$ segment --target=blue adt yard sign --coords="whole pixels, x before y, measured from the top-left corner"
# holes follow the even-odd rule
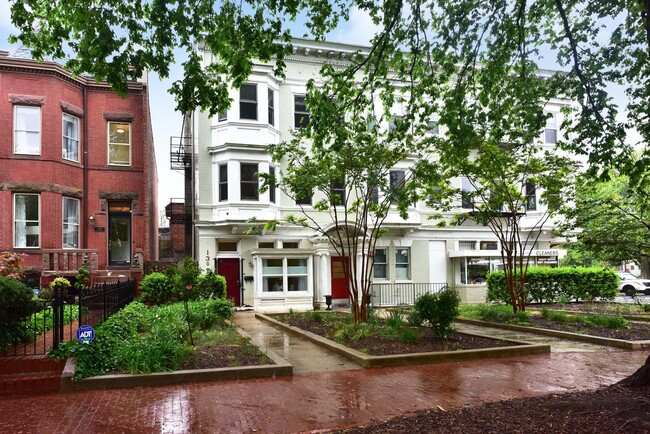
[[[81,325],[77,331],[77,340],[83,344],[89,344],[93,339],[94,341],[95,334],[94,330],[91,326],[87,325]]]

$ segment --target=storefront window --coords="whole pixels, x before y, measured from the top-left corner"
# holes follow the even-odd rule
[[[463,284],[485,284],[487,273],[494,271],[503,269],[503,262],[501,258],[476,257],[460,258],[460,282]]]

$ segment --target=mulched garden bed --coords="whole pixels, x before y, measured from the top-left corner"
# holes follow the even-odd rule
[[[240,346],[225,346],[197,346],[195,352],[191,355],[180,369],[185,370],[251,366],[274,364],[273,361],[264,355],[259,354],[259,351],[252,351],[248,348]]]
[[[647,317],[650,321],[650,312],[644,312],[638,305],[630,304],[599,302],[576,302],[572,303],[561,304],[555,303],[539,303],[527,304],[527,308],[535,308],[539,309],[544,308],[556,310],[585,313],[618,314],[624,315],[632,315],[642,317]]]
[[[346,346],[371,355],[376,356],[444,351],[467,350],[500,347],[515,346],[515,343],[454,332],[446,339],[437,338],[429,327],[412,327],[404,324],[403,330],[412,330],[421,337],[415,342],[404,342],[399,336],[392,338],[380,336],[376,333],[357,339],[347,339],[341,343]],[[326,338],[331,340],[335,340],[336,329],[327,323],[315,321],[308,315],[279,314],[270,316],[279,321]],[[340,313],[330,313],[322,315],[332,315],[342,323],[346,322],[348,314]]]
[[[630,329],[625,328],[617,329],[599,326],[587,326],[577,323],[569,323],[548,320],[540,316],[534,315],[530,317],[530,326],[540,328],[578,333],[588,335],[633,341],[646,340],[650,340],[650,324],[635,322],[630,322]]]
[[[504,433],[549,433],[564,434],[587,433],[618,433],[637,434],[650,432],[650,387],[628,388],[614,385],[593,391],[551,395],[490,403],[475,407],[467,407],[452,410],[444,409],[432,409],[404,415],[385,421],[374,422],[367,426],[332,432],[352,434],[389,433],[461,433],[465,434]]]

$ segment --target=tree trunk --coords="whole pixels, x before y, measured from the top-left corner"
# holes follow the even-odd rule
[[[639,368],[635,373],[617,383],[619,385],[629,387],[637,387],[650,386],[650,356],[648,356],[644,365]]]
[[[650,257],[646,256],[641,256],[639,259],[639,265],[641,273],[641,277],[645,279],[650,279]]]

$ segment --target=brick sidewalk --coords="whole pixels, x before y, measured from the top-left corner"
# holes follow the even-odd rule
[[[373,419],[385,419],[411,411],[439,406],[448,408],[510,398],[588,389],[611,384],[635,371],[646,360],[646,352],[609,351],[605,354],[598,352],[566,352],[500,359],[299,375],[289,378],[200,383],[176,386],[81,392],[0,399],[0,432],[45,433],[251,433],[288,433],[358,425]]]

